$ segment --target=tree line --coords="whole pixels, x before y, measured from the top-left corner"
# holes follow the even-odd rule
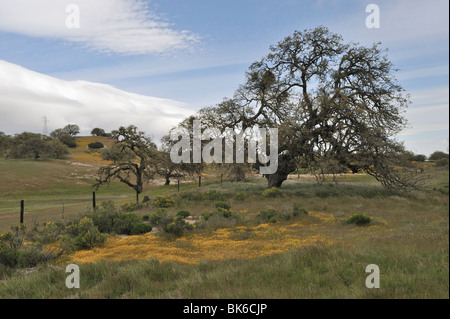
[[[28,132],[24,132],[10,136],[0,131],[0,156],[4,158],[21,159],[26,159],[31,158],[37,160],[41,158],[50,158],[61,159],[65,157],[69,154],[69,148],[73,148],[77,147],[75,136],[77,136],[80,132],[80,127],[76,124],[69,124],[64,127],[56,129],[49,134],[49,136],[43,134]],[[96,136],[101,136],[110,137],[110,134],[99,128],[95,128],[91,131],[91,135]]]

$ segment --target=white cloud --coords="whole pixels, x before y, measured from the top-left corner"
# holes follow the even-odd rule
[[[170,24],[162,20],[150,11],[147,4],[141,0],[98,0],[94,1],[86,0],[1,0],[0,5],[0,30],[15,33],[36,37],[54,38],[82,44],[91,49],[104,52],[113,52],[121,54],[156,54],[191,48],[192,44],[198,41],[198,36],[186,30],[177,30]],[[80,11],[80,28],[70,28],[66,27],[66,21],[71,12],[66,13],[66,7],[72,3],[77,5]]]
[[[443,131],[449,129],[449,98],[448,100],[449,88],[448,87],[442,87],[420,90],[411,92],[411,99],[413,103],[407,110],[405,116],[408,121],[408,127],[399,136],[406,136],[429,132]]]
[[[449,100],[449,86],[443,86],[441,87],[435,87],[421,90],[417,90],[410,92],[412,102],[411,109],[414,109],[418,107],[433,105],[447,104],[448,106]]]
[[[100,127],[108,131],[132,124],[149,134],[154,136],[156,142],[174,125],[175,125],[194,112],[183,103],[171,100],[134,94],[120,90],[108,85],[82,81],[65,81],[31,71],[10,63],[0,60],[0,130],[9,134],[18,133],[23,131],[42,132],[43,128],[42,118],[44,115],[48,118],[50,130],[62,127],[70,123],[77,123],[81,128],[81,134],[88,135],[93,127]]]
[[[444,76],[448,76],[449,74],[449,65],[443,66],[431,67],[418,69],[407,71],[400,71],[397,76],[397,77],[399,81],[416,79],[420,79],[432,77]]]

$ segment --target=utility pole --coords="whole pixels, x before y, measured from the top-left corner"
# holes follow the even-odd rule
[[[44,115],[42,119],[43,125],[43,135],[47,136],[48,134],[48,120],[46,116]]]

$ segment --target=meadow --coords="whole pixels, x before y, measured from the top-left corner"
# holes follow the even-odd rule
[[[201,188],[196,181],[183,181],[179,193],[176,185],[165,186],[157,180],[148,185],[141,197],[148,196],[152,202],[157,196],[174,197],[174,204],[163,211],[169,216],[174,216],[181,210],[187,210],[194,225],[193,230],[179,237],[160,236],[156,231],[138,235],[108,235],[103,246],[63,254],[56,260],[31,267],[4,271],[0,281],[0,298],[277,298],[289,299],[312,298],[449,298],[449,224],[448,169],[428,165],[423,173],[432,176],[423,190],[409,193],[393,193],[383,188],[369,176],[362,174],[343,174],[334,181],[317,184],[313,175],[292,175],[277,194],[268,194],[265,179],[256,175],[239,184],[225,179],[222,184],[215,170],[205,171]],[[91,202],[95,172],[102,163],[95,160],[96,155],[79,150],[68,159],[55,161],[0,160],[0,232],[5,232],[19,221],[19,200],[24,199],[26,203],[25,223],[27,227],[48,222],[63,222],[92,211]],[[134,192],[117,182],[97,191],[97,202],[110,200],[118,206],[134,201]],[[71,262],[80,266],[81,280],[80,289],[68,289],[64,284],[66,277],[65,268]],[[364,269],[370,264],[379,265],[381,277],[379,289],[368,289],[365,285],[367,274]],[[225,210],[234,218],[213,217],[206,219],[204,214],[215,210],[218,202],[228,204],[230,208]],[[145,204],[133,211],[140,217],[156,214],[159,208]],[[350,224],[346,222],[353,214],[363,214],[370,217],[370,223],[363,225]],[[265,218],[269,212],[275,214],[273,219]]]

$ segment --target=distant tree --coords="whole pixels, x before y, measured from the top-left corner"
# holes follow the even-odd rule
[[[63,131],[71,136],[75,136],[79,134],[80,132],[80,127],[78,125],[74,124],[68,124],[62,129]]]
[[[61,159],[66,157],[69,153],[68,147],[58,139],[53,139],[48,142],[51,146],[53,149],[53,153],[55,158],[57,159]]]
[[[441,151],[436,151],[432,153],[429,158],[430,161],[437,161],[441,159],[447,159],[449,158],[449,154]]]
[[[165,185],[170,185],[170,178],[183,179],[187,177],[192,177],[196,175],[200,174],[203,169],[203,165],[194,163],[175,163],[171,160],[170,155],[170,150],[174,143],[175,142],[171,141],[169,136],[164,136],[161,140],[162,145],[154,163],[157,174],[165,179]]]
[[[64,133],[60,135],[58,139],[67,146],[71,148],[73,148],[77,147],[76,141],[74,137],[71,135],[67,133]]]
[[[67,125],[66,127],[62,128],[56,129],[50,133],[50,137],[54,139],[58,139],[63,143],[69,147],[73,148],[77,146],[76,141],[74,135],[78,134],[77,131],[77,126],[78,128],[78,133],[80,128],[76,125]]]
[[[101,136],[105,137],[107,135],[105,131],[106,130],[104,130],[100,128],[95,128],[91,131],[91,135],[94,136]]]
[[[126,128],[121,126],[118,130],[111,131],[111,136],[115,141],[111,149],[103,153],[103,158],[112,161],[110,165],[99,168],[98,175],[94,187],[98,188],[105,183],[109,184],[111,180],[116,179],[133,189],[136,193],[136,202],[139,203],[139,196],[143,191],[144,182],[154,178],[155,172],[154,168],[157,155],[158,154],[157,147],[145,133],[136,129],[138,128],[132,125]]]
[[[448,169],[449,165],[449,158],[441,158],[437,160],[436,161],[435,163],[437,167],[447,167]]]
[[[11,137],[2,132],[0,132],[0,156],[6,156],[11,144]]]
[[[54,150],[52,146],[48,142],[44,140],[42,135],[28,132],[26,132],[19,134],[15,135],[12,141],[10,152],[10,156],[14,158],[32,158],[36,160],[44,156],[52,156]]]
[[[58,128],[60,129],[56,129],[51,132],[50,135],[51,138],[56,139],[58,138],[65,133],[62,128]]]
[[[411,159],[412,161],[421,162],[425,162],[427,159],[426,155],[420,154],[415,154],[417,155],[413,155]]]

